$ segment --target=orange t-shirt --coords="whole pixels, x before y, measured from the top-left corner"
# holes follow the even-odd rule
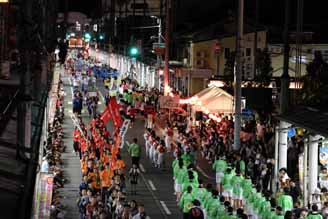
[[[87,171],[87,161],[86,163],[83,159],[81,162],[81,169],[83,174],[85,174]]]
[[[104,187],[110,187],[111,183],[111,179],[113,176],[113,172],[109,170],[105,169],[106,170],[101,171],[100,175],[101,181],[101,186]]]
[[[111,159],[111,155],[103,155],[102,158],[102,162],[104,165],[108,163],[110,163]]]
[[[119,168],[123,169],[124,167],[125,169],[125,165],[126,166],[124,161],[122,160],[118,160],[117,159],[116,164],[118,167]]]

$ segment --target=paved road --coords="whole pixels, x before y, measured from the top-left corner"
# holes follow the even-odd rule
[[[181,218],[182,214],[178,208],[173,193],[172,171],[171,168],[172,157],[167,160],[167,170],[161,170],[154,168],[150,162],[145,157],[144,147],[143,146],[143,156],[141,160],[141,169],[144,170],[141,175],[137,190],[137,195],[132,195],[128,194],[128,200],[135,200],[145,205],[146,211],[150,218],[158,219],[163,218]],[[59,190],[62,196],[63,196],[62,203],[66,205],[66,213],[65,218],[70,219],[78,219],[79,217],[78,211],[76,205],[76,201],[78,197],[78,187],[81,181],[81,171],[79,158],[73,153],[72,142],[73,123],[70,118],[70,114],[72,113],[72,92],[70,83],[67,76],[63,76],[64,87],[66,94],[64,103],[65,109],[65,117],[63,125],[64,133],[64,142],[67,147],[66,152],[62,154],[64,173],[69,182],[65,186],[65,187]],[[140,144],[144,146],[144,139],[143,141],[144,124],[142,120],[137,120],[133,128],[129,129],[126,135],[126,140],[131,142],[134,137],[138,138]],[[131,166],[130,158],[125,147],[122,151],[122,156],[127,164],[127,171]],[[105,95],[105,90],[100,81],[97,84],[103,96]],[[101,97],[100,100],[99,111],[101,111],[105,108],[103,99]],[[82,113],[83,120],[87,122],[90,119],[86,113]],[[109,129],[113,129],[111,123],[108,123]],[[128,182],[127,186],[128,191],[130,191],[130,186]]]
[[[141,175],[137,190],[137,195],[129,195],[128,198],[130,200],[134,199],[138,202],[144,203],[146,210],[147,214],[152,218],[156,219],[165,218],[181,218],[182,214],[178,208],[175,199],[173,187],[172,172],[171,168],[172,158],[167,157],[166,164],[168,168],[161,170],[154,168],[150,161],[146,158],[145,151],[143,133],[144,135],[144,122],[140,119],[136,119],[134,126],[130,129],[128,131],[126,135],[126,141],[131,142],[134,137],[138,138],[138,142],[142,147],[141,169],[145,171]],[[127,164],[127,171],[131,166],[131,161],[126,149],[127,145],[126,144],[121,153],[123,158]],[[104,97],[106,91],[103,86],[101,81],[98,81],[97,86]],[[128,192],[130,186],[128,183]],[[108,124],[111,126],[111,123]]]

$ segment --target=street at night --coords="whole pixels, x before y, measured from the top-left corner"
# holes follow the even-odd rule
[[[7,219],[261,219],[328,219],[328,32],[326,27],[328,23],[327,3],[322,1],[314,2],[299,0],[201,0],[96,0],[92,1],[72,0],[0,0],[0,218]]]

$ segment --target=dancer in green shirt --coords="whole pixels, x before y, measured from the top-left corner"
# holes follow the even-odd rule
[[[217,189],[220,194],[222,194],[223,190],[222,184],[221,182],[225,172],[227,168],[227,164],[225,160],[221,157],[221,159],[218,155],[215,161],[212,166],[216,173],[216,183]]]

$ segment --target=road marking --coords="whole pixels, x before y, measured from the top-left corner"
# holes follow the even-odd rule
[[[102,98],[103,102],[105,102],[105,99],[101,91],[98,89],[100,97]]]
[[[72,101],[68,101],[68,105],[72,105]]]
[[[167,215],[171,215],[171,212],[168,208],[164,201],[160,201],[160,203],[162,206]]]
[[[74,93],[71,79],[69,76],[68,79],[70,86],[71,94],[73,100],[74,97]]]
[[[152,181],[150,180],[148,180],[148,182],[152,190],[155,191],[157,190]]]
[[[139,165],[141,172],[145,173],[146,171],[143,165],[141,164]]]
[[[103,103],[100,101],[98,101],[98,105],[101,105]]]
[[[204,170],[203,170],[197,165],[196,164],[196,169],[204,176],[209,179],[214,179],[214,177],[212,177],[206,174]]]
[[[167,216],[161,207],[161,206],[158,199],[154,193],[151,189],[146,181],[145,177],[143,173],[142,173],[140,174],[143,181],[145,185],[149,191],[153,198],[155,202],[158,207],[159,210],[160,208],[161,213],[165,219],[169,218]]]
[[[74,113],[73,112],[71,109],[67,111],[70,113]]]

